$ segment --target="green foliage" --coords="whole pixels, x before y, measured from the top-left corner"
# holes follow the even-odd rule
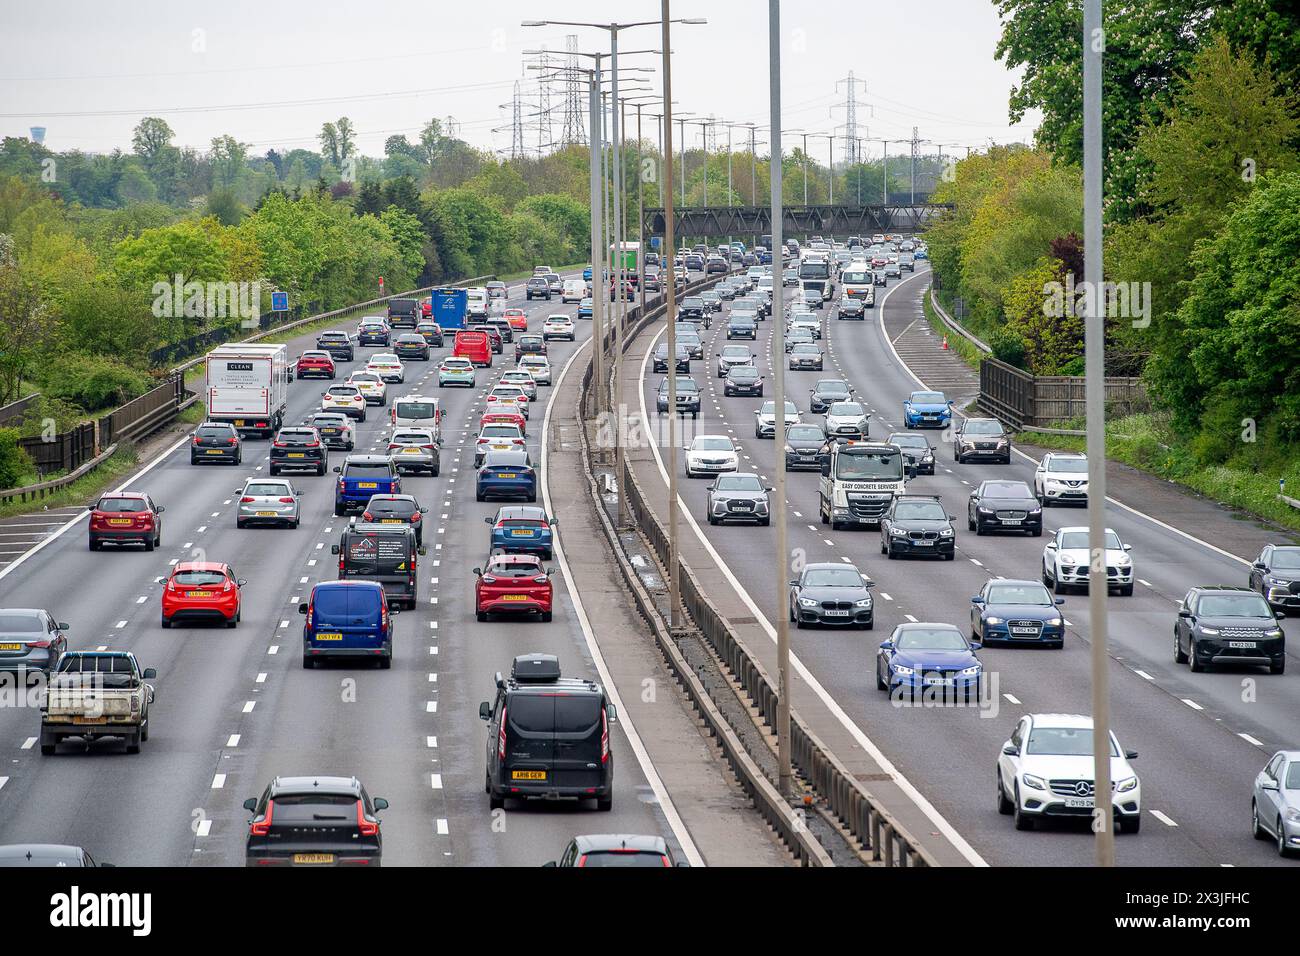
[[[0,489],[19,487],[22,479],[33,472],[32,462],[18,444],[19,433],[13,428],[0,428]]]
[[[52,359],[48,370],[44,370],[42,393],[52,398],[77,405],[89,412],[98,412],[116,407],[146,391],[155,384],[150,376],[106,356],[90,356],[79,353],[67,353]]]

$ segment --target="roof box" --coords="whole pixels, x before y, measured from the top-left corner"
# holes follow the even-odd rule
[[[522,683],[543,683],[557,681],[560,677],[560,666],[557,656],[545,654],[524,654],[516,657],[512,663],[511,676],[513,680]]]

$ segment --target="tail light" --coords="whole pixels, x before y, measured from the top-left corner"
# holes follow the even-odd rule
[[[487,584],[496,584],[496,577],[489,575],[484,575],[481,579],[482,583]]]
[[[30,647],[43,649],[47,649],[50,645],[50,641],[46,639],[42,639],[40,640],[36,640],[24,642]]]
[[[428,450],[435,450],[436,446],[433,444],[424,444],[419,447]]]
[[[174,593],[177,589],[175,585],[175,579],[169,579],[166,586],[167,590]]]
[[[608,719],[606,710],[602,708],[601,760],[602,764],[608,763],[609,751]]]
[[[412,524],[417,523],[421,520],[421,514],[417,511],[412,513],[411,519]]]
[[[367,819],[364,813],[362,801],[358,799],[357,804],[358,830],[361,836],[377,836],[379,831],[379,826],[378,822]]]
[[[547,576],[543,575],[539,575],[533,578],[534,583],[541,584],[546,584],[548,580]]]
[[[374,519],[372,513],[367,510],[363,513],[362,517],[364,521],[373,521]]]
[[[497,749],[499,759],[504,760],[506,755],[506,727],[507,707],[503,704],[499,728]]]
[[[223,582],[222,591],[225,592],[229,592],[233,586],[231,582],[228,578]]]
[[[319,447],[320,443],[314,440],[306,443],[304,447],[314,448]]]
[[[263,820],[252,822],[250,826],[250,835],[255,836],[267,836],[272,825],[274,801],[268,801],[265,815]]]
[[[294,499],[291,497],[281,497],[277,500],[281,503],[285,503],[290,504],[294,503]]]
[[[273,443],[273,447],[282,448],[287,447],[287,443],[278,440]]]
[[[232,437],[226,440],[229,445],[236,445],[238,441],[237,437]]]
[[[200,444],[200,438],[198,435],[194,435],[192,441],[193,444],[196,445]]]

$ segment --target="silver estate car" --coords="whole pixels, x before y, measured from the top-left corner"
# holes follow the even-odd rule
[[[236,514],[236,527],[241,528],[256,524],[285,525],[291,529],[297,528],[300,518],[299,492],[288,480],[251,478],[236,492],[239,496]]]
[[[1257,840],[1273,839],[1279,855],[1300,854],[1300,750],[1278,751],[1254,780],[1252,802],[1252,831]]]

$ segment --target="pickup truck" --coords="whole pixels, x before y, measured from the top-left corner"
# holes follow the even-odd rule
[[[141,668],[132,652],[75,651],[63,654],[47,687],[41,708],[42,716],[40,746],[42,755],[53,755],[60,741],[70,737],[82,738],[88,748],[95,738],[122,737],[128,754],[140,753],[140,744],[149,737],[149,710],[155,696],[154,686],[146,682],[157,677],[154,668]]]

